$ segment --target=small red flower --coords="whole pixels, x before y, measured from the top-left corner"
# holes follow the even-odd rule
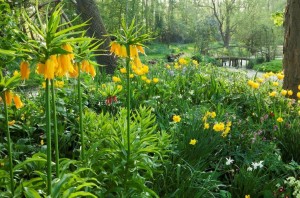
[[[116,102],[117,102],[117,97],[115,96],[109,96],[108,98],[107,96],[106,102],[105,100],[106,105],[111,105]]]

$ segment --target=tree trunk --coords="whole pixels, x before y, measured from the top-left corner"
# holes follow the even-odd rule
[[[285,16],[285,20],[284,25],[285,29],[284,54],[283,64],[285,77],[284,79],[283,88],[286,89],[292,90],[294,94],[292,97],[296,99],[297,98],[298,86],[300,83],[300,39],[299,35],[300,29],[300,0],[288,0]]]
[[[111,40],[109,37],[105,36],[107,33],[95,1],[93,0],[77,0],[77,10],[81,15],[82,19],[85,21],[90,20],[89,23],[88,32],[87,30],[88,35],[92,37],[93,36],[98,39],[100,39],[104,41],[105,42],[101,45],[99,50],[106,50],[100,54],[104,54],[96,57],[97,63],[101,65],[101,66],[105,66],[105,70],[104,71],[109,74],[113,74],[116,67],[116,58],[112,55],[111,55],[109,51],[109,47]]]

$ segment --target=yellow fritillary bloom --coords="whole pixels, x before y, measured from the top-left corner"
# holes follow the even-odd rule
[[[25,61],[22,61],[20,64],[21,79],[24,80],[26,79],[27,81],[29,78],[30,72],[29,63]]]
[[[287,94],[290,96],[293,95],[293,91],[292,90],[288,90]]]
[[[278,86],[280,84],[277,82],[273,82],[273,84],[272,82],[273,86]]]
[[[297,92],[297,97],[300,98],[300,92]]]
[[[18,95],[14,95],[13,98],[13,100],[17,109],[19,109],[23,107],[24,106],[19,96]]]
[[[250,195],[245,195],[245,198],[250,198]]]
[[[197,140],[195,139],[191,139],[189,143],[191,145],[195,145],[197,142]]]
[[[10,106],[12,102],[13,95],[11,91],[10,90],[6,90],[8,91],[5,91],[4,95],[5,93],[5,101],[8,106]]]

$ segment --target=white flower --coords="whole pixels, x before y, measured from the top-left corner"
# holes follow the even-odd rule
[[[252,171],[253,169],[250,165],[247,169],[247,171]]]
[[[263,163],[262,165],[263,161],[259,161],[261,162],[256,163],[258,162],[252,162],[252,164],[250,165],[252,165],[254,170],[256,170],[258,168],[262,168],[263,167]]]
[[[190,90],[189,93],[190,95],[194,95],[194,90]]]
[[[231,157],[227,158],[226,159],[226,163],[224,164],[228,165],[231,165],[234,161],[235,160],[231,159]]]
[[[182,99],[183,97],[180,93],[178,96],[179,99]]]

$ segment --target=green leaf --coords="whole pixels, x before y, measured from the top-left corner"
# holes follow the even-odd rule
[[[0,49],[0,54],[2,54],[10,56],[15,56],[15,51],[9,50]]]
[[[60,31],[54,34],[54,37],[57,37],[61,35],[65,35],[64,34],[76,29],[78,29],[87,25],[87,23],[83,23],[78,25],[72,26],[70,27]]]
[[[24,188],[25,197],[28,198],[40,198],[41,197],[37,191],[31,188],[25,187]]]
[[[34,162],[45,162],[46,164],[47,160],[46,159],[40,158],[30,158],[21,163],[16,165],[13,169],[13,171],[19,170],[19,169],[29,163]]]
[[[72,198],[81,196],[90,197],[96,198],[98,197],[93,194],[89,192],[80,191],[78,192],[73,193],[67,198]]]

